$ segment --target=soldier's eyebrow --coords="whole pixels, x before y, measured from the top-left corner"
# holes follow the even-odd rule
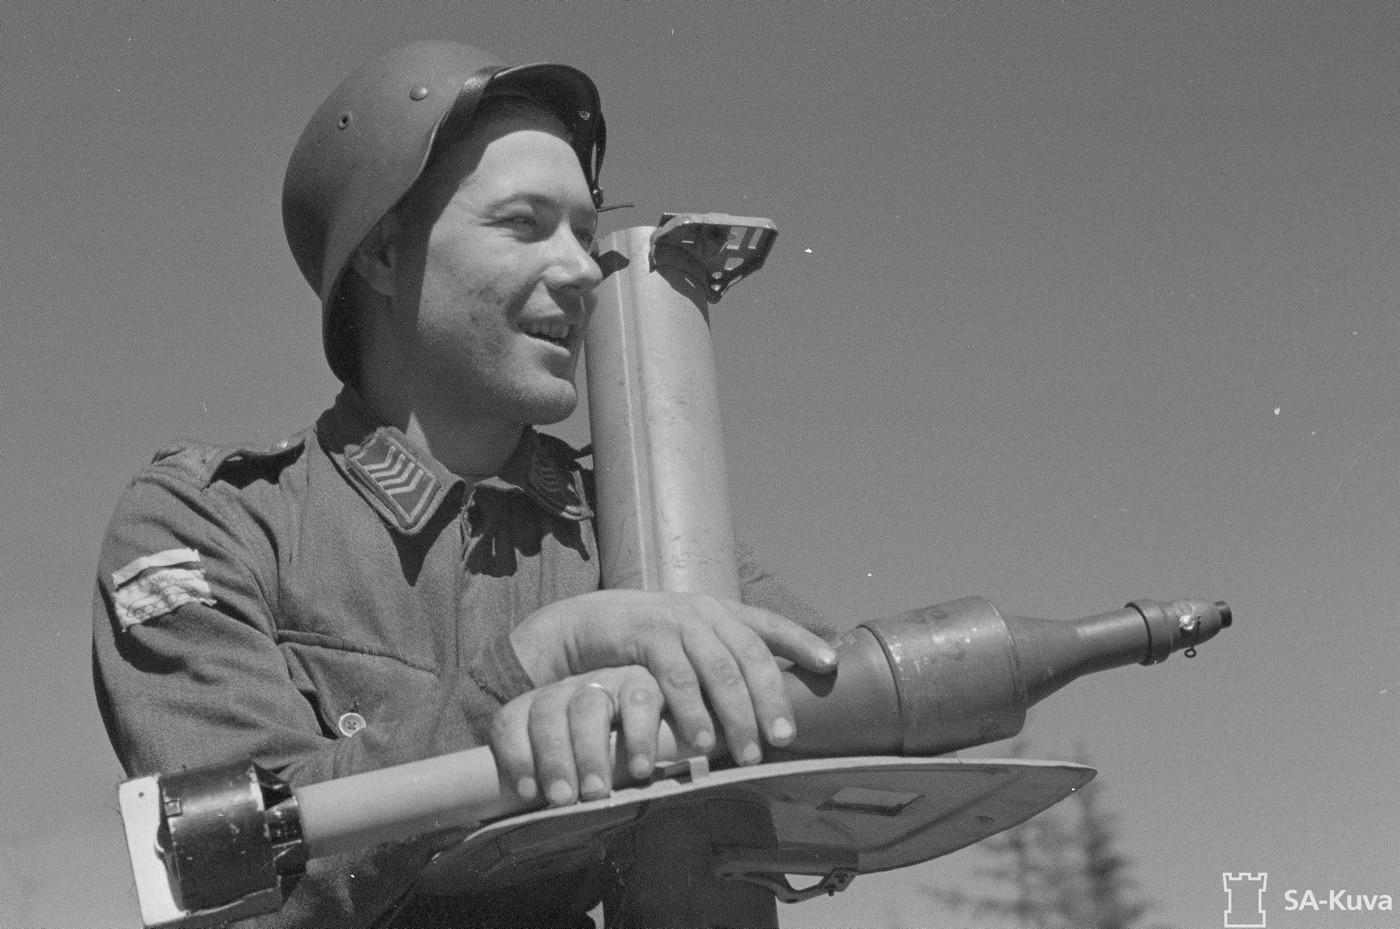
[[[527,190],[518,190],[507,192],[488,203],[486,209],[489,214],[496,214],[520,205],[524,205],[537,209],[542,208],[559,211],[569,216],[571,223],[577,225],[583,224],[595,230],[598,222],[598,210],[592,205],[591,200],[586,203],[569,204],[554,196]]]

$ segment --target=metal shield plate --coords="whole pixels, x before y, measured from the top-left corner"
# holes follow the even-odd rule
[[[827,875],[838,869],[853,875],[911,866],[953,852],[1020,823],[1068,796],[1096,774],[1092,768],[1064,762],[879,756],[791,761],[708,772],[702,766],[687,776],[658,779],[646,785],[619,789],[606,799],[512,816],[484,826],[437,858],[425,873],[419,889],[432,893],[451,894],[501,887],[556,871],[566,871],[604,853],[610,836],[662,805],[738,795],[763,802],[771,818],[776,844],[760,849],[720,847],[719,855],[731,854],[737,864],[729,869],[759,873]]]

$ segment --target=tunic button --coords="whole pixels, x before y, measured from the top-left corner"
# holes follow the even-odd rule
[[[365,720],[358,712],[347,712],[339,717],[338,724],[338,729],[343,736],[350,737],[362,730],[367,725]]]

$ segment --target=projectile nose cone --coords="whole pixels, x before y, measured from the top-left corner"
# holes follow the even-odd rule
[[[1233,621],[1232,611],[1225,601],[1216,601],[1215,604],[1219,612],[1221,623],[1221,628],[1226,628],[1230,627]]]

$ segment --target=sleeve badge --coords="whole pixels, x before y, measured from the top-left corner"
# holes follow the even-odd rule
[[[135,559],[112,575],[116,613],[123,631],[148,620],[164,616],[183,604],[196,602],[212,606],[216,602],[201,565],[199,553],[192,548],[167,550]]]

